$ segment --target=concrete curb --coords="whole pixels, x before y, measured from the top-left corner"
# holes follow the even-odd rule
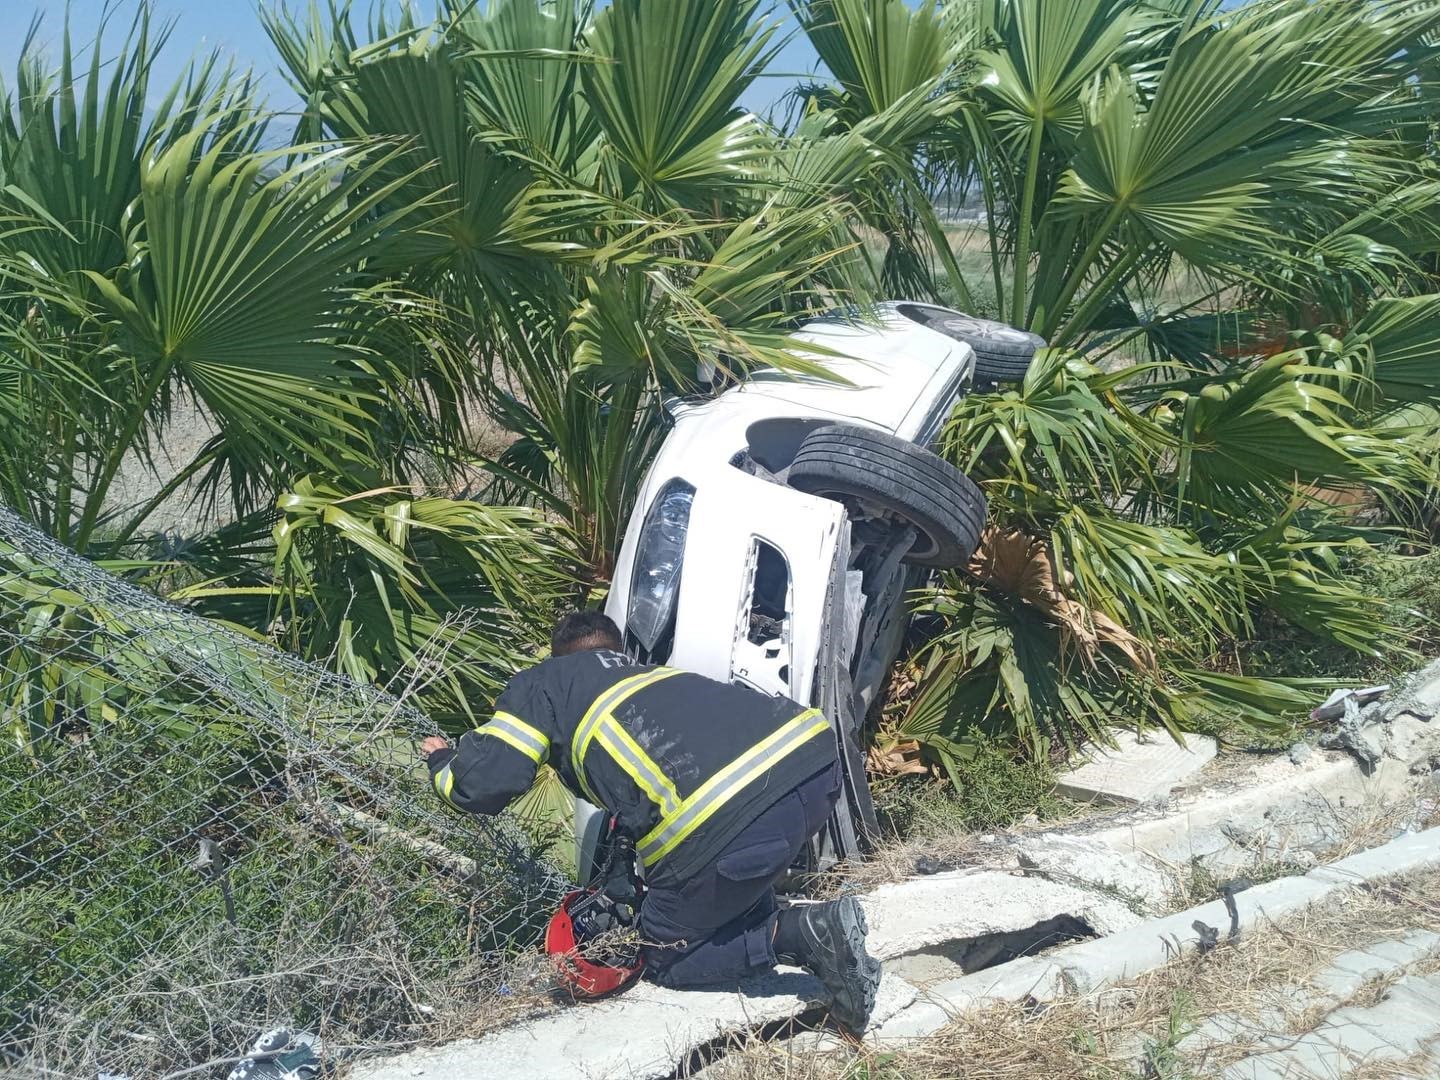
[[[916,1003],[874,1029],[868,1038],[887,1043],[931,1034],[966,1010],[992,1003],[1019,1001],[1031,996],[1040,1003],[1120,984],[1159,967],[1196,945],[1200,937],[1192,925],[1198,921],[1225,931],[1231,922],[1222,902],[1216,901],[1099,939],[1060,949],[1046,956],[1024,959],[932,986]],[[1440,828],[1406,836],[1299,877],[1279,879],[1235,895],[1241,932],[1297,912],[1370,881],[1440,866]]]
[[[669,1077],[698,1049],[807,1014],[825,999],[823,987],[810,974],[791,968],[781,968],[728,989],[674,991],[643,982],[619,997],[567,1009],[500,1029],[485,1036],[355,1063],[349,1080],[479,1080],[488,1076],[531,1080],[656,1080]],[[881,1023],[916,1001],[917,989],[889,971],[883,977],[875,1009]]]

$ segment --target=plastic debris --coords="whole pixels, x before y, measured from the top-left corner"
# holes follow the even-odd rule
[[[1391,690],[1390,684],[1361,688],[1343,688],[1334,690],[1324,702],[1310,713],[1311,720],[1319,722],[1340,719],[1347,714],[1347,702],[1353,700],[1355,706],[1362,708],[1376,701]]]
[[[249,1050],[249,1055],[238,1063],[227,1076],[227,1080],[316,1080],[321,1076],[323,1067],[320,1043],[316,1035],[303,1030],[297,1031],[281,1027],[260,1035]]]

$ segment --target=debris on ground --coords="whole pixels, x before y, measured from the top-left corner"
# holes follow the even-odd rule
[[[1322,722],[1340,719],[1346,716],[1351,702],[1358,708],[1362,708],[1378,700],[1392,689],[1389,684],[1362,688],[1342,688],[1334,690],[1321,705],[1310,712],[1311,721]]]
[[[245,1058],[236,1064],[228,1074],[227,1080],[318,1080],[325,1068],[320,1040],[311,1032],[280,1027],[267,1032],[258,1037]]]
[[[915,861],[914,870],[917,875],[926,876],[944,872],[949,872],[958,869],[957,865],[951,862],[928,855],[920,855]]]
[[[1375,721],[1367,712],[1368,706],[1377,702],[1390,687],[1384,686],[1363,689],[1337,689],[1310,716],[1316,720],[1339,720],[1339,726],[1320,738],[1320,747],[1351,752],[1367,771],[1374,770],[1386,753],[1386,732],[1383,724]]]

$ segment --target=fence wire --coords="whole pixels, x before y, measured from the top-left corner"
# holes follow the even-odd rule
[[[435,730],[420,712],[400,699],[355,683],[175,606],[100,570],[0,507],[0,1062],[35,1062],[62,1074],[157,1075],[228,1056],[275,1022],[323,1030],[335,1044],[371,1045],[412,1039],[448,1009],[485,1011],[503,992],[507,960],[532,943],[565,884],[513,826],[448,812],[429,791],[415,741]]]

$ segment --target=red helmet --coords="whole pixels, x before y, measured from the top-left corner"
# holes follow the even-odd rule
[[[579,951],[586,941],[577,939],[577,929],[572,915],[579,906],[589,907],[606,901],[603,894],[592,889],[568,893],[548,924],[545,936],[545,951],[551,958],[560,977],[576,997],[587,999],[600,998],[620,991],[637,979],[643,971],[643,961],[637,953],[632,956],[606,956],[602,958],[588,958]]]

